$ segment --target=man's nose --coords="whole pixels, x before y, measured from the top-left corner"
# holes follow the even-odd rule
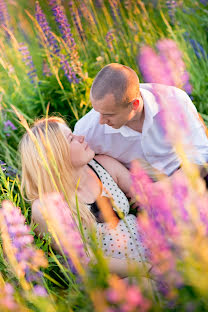
[[[100,123],[101,124],[105,124],[106,122],[106,118],[104,117],[100,114],[99,124]]]

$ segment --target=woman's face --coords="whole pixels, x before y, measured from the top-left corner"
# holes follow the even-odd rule
[[[63,124],[60,123],[59,126],[67,139],[70,145],[70,157],[72,165],[72,166],[76,168],[85,165],[93,158],[95,154],[93,150],[89,147],[83,136],[77,136],[73,134],[71,130],[67,125]]]

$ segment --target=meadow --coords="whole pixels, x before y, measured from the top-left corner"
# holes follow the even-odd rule
[[[82,224],[78,229],[73,223],[73,219],[64,220],[64,215],[57,219],[52,213],[50,221],[64,250],[61,254],[52,249],[50,233],[40,237],[35,234],[36,225],[31,220],[31,205],[20,192],[21,176],[20,159],[18,145],[27,125],[31,125],[37,117],[55,114],[63,116],[73,130],[76,122],[91,109],[89,94],[94,77],[104,65],[114,62],[129,66],[136,71],[141,82],[154,82],[173,85],[182,89],[188,93],[204,121],[208,126],[208,1],[178,0],[174,1],[140,0],[131,1],[117,0],[79,0],[70,1],[60,0],[20,1],[0,0],[0,207],[0,223],[1,233],[0,256],[0,311],[103,311],[107,312],[168,311],[208,311],[208,193],[196,167],[191,165],[186,158],[183,147],[180,143],[180,129],[177,135],[173,134],[166,123],[166,130],[182,161],[183,173],[179,179],[159,187],[156,193],[151,193],[151,182],[138,163],[132,169],[132,184],[137,195],[138,203],[144,208],[138,215],[138,224],[147,235],[144,241],[150,252],[152,271],[143,267],[149,287],[147,288],[139,268],[129,268],[129,279],[121,279],[109,272],[109,267],[93,231],[91,234],[90,253],[82,235]],[[58,195],[49,197],[47,204],[53,212],[58,202],[62,203]],[[178,120],[178,129],[183,128]]]

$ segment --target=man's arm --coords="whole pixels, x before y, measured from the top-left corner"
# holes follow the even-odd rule
[[[95,158],[108,172],[112,177],[122,191],[124,192],[127,197],[132,199],[134,197],[131,188],[131,179],[129,170],[121,163],[117,160],[109,156],[105,155],[96,155]]]

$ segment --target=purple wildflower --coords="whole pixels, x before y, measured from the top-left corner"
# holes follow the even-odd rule
[[[4,163],[4,162],[0,160],[0,167],[2,171],[5,171],[7,169],[5,167],[6,163]]]
[[[57,5],[52,8],[52,9],[55,19],[59,26],[60,31],[68,49],[68,51],[70,59],[70,63],[67,57],[63,54],[60,54],[60,62],[61,66],[64,71],[65,75],[69,81],[69,82],[78,83],[79,79],[75,76],[77,72],[80,76],[82,75],[81,70],[81,64],[78,58],[78,54],[75,41],[71,32],[71,28],[69,24],[66,16],[63,11],[62,7],[58,5]]]
[[[102,8],[104,5],[104,1],[102,0],[95,0],[95,6],[98,8]]]
[[[168,13],[170,17],[171,22],[174,23],[175,14],[175,10],[177,6],[177,2],[174,0],[166,0],[166,5],[168,9]]]
[[[208,60],[208,55],[203,48],[200,43],[196,40],[192,38],[190,38],[190,34],[187,32],[185,32],[184,35],[185,40],[189,42],[193,49],[195,54],[199,60],[200,59],[202,58],[202,57],[206,59],[207,58]]]
[[[119,17],[120,19],[120,14],[118,6],[119,6],[119,1],[117,0],[109,0],[109,2],[113,18],[115,20]]]
[[[181,284],[182,279],[176,267],[177,263],[175,257],[176,251],[170,242],[166,233],[162,233],[155,223],[153,219],[144,215],[138,217],[138,224],[141,231],[143,233],[142,238],[143,243],[149,251],[149,259],[153,267],[152,273],[156,279],[159,283],[160,290],[163,290],[163,295],[170,296],[175,286]],[[163,286],[163,289],[160,287]]]
[[[69,24],[66,16],[64,13],[62,8],[58,5],[57,5],[52,8],[52,9],[55,19],[59,26],[62,36],[66,43],[68,47],[72,49],[75,48],[76,44],[72,34],[70,25]]]
[[[89,260],[86,255],[83,244],[82,239],[69,207],[60,194],[56,193],[52,193],[43,197],[43,202],[44,206],[43,209],[43,213],[46,213],[45,217],[49,218],[49,224],[50,222],[49,230],[53,236],[53,232],[55,232],[58,238],[60,244],[64,252],[68,259],[68,263],[73,273],[77,272],[77,263],[81,262],[85,266]]]
[[[148,46],[144,46],[141,50],[139,56],[139,65],[144,78],[146,82],[151,82],[174,86],[184,89],[187,93],[191,93],[191,86],[189,83],[189,76],[185,68],[185,65],[182,59],[182,55],[176,44],[173,40],[169,39],[165,39],[158,41],[157,46],[159,53],[158,55],[152,48]]]
[[[56,0],[49,0],[48,3],[52,8],[58,4],[58,1]]]
[[[33,61],[27,46],[23,43],[20,43],[19,46],[19,50],[22,55],[22,59],[26,66],[29,70],[27,73],[28,76],[32,84],[37,78],[36,69],[35,69]]]
[[[35,295],[42,297],[46,297],[48,294],[45,288],[39,285],[35,285],[33,288],[33,291]]]
[[[200,0],[200,1],[205,7],[208,3],[208,0]]]
[[[47,78],[48,77],[52,75],[48,64],[46,60],[43,60],[42,67],[43,76],[44,74]]]
[[[115,38],[114,37],[113,30],[109,30],[106,35],[105,37],[107,44],[108,47],[110,51],[113,51],[113,46],[112,42]]]
[[[63,70],[65,75],[71,84],[71,82],[76,83],[80,82],[79,81],[79,80],[76,76],[76,74],[73,69],[70,65],[68,60],[66,59],[64,55],[61,55],[61,62],[60,60],[61,67]]]
[[[21,307],[17,303],[14,298],[14,290],[13,286],[9,283],[5,283],[4,287],[1,288],[0,302],[0,306],[3,312],[4,311],[20,311],[21,309]]]
[[[80,10],[78,10],[78,12],[81,18],[82,15],[91,26],[95,25],[95,18],[94,16],[88,7],[83,0],[82,2],[81,0],[80,6]]]
[[[109,282],[110,286],[105,292],[105,296],[107,301],[109,305],[112,305],[112,307],[109,307],[107,311],[124,312],[131,312],[138,311],[145,312],[149,310],[150,306],[150,302],[145,298],[143,296],[140,290],[137,286],[133,285],[130,285],[126,282],[120,279],[120,281],[116,276],[112,276]]]
[[[49,49],[55,54],[58,54],[60,51],[60,49],[57,41],[51,31],[50,27],[48,23],[45,15],[41,9],[41,8],[38,1],[36,1],[36,6],[35,8],[36,14],[35,14],[37,22],[38,22],[46,38],[46,44]]]
[[[80,19],[77,8],[75,6],[73,2],[74,1],[69,1],[69,9],[71,13],[72,18],[73,20],[78,33],[82,41],[84,41],[85,37],[84,38],[84,33]]]
[[[3,130],[5,134],[6,132],[6,136],[10,136],[11,131],[15,131],[17,129],[14,125],[10,120],[8,120],[4,122],[4,130]]]
[[[145,81],[147,82],[151,82],[155,83],[155,82],[167,85],[174,85],[174,83],[172,79],[170,69],[166,67],[159,56],[155,52],[152,48],[148,46],[145,46],[141,48],[141,49],[139,57],[139,66]]]
[[[17,169],[10,167],[12,166],[7,166],[6,163],[0,160],[0,167],[3,172],[4,172],[5,176],[13,177],[17,177],[16,176],[18,173]]]
[[[8,25],[9,17],[7,6],[4,0],[0,0],[0,24],[1,26],[3,24],[7,26]]]
[[[166,67],[169,67],[174,82],[174,86],[183,88],[187,93],[191,93],[191,86],[189,83],[189,76],[186,70],[185,65],[182,58],[182,54],[177,45],[173,40],[169,39],[162,39],[164,40],[159,40],[156,45],[163,63],[166,64]]]
[[[11,251],[14,256],[12,259],[11,264],[18,277],[25,277],[28,281],[31,274],[37,277],[36,281],[40,278],[36,272],[39,270],[40,266],[45,267],[47,266],[47,262],[43,254],[42,250],[37,250],[30,244],[33,242],[33,238],[30,232],[29,226],[25,225],[25,219],[20,210],[16,207],[10,202],[5,200],[2,203],[1,217],[0,224],[5,252],[10,260],[11,258]],[[9,239],[11,246],[11,248],[5,244]]]

